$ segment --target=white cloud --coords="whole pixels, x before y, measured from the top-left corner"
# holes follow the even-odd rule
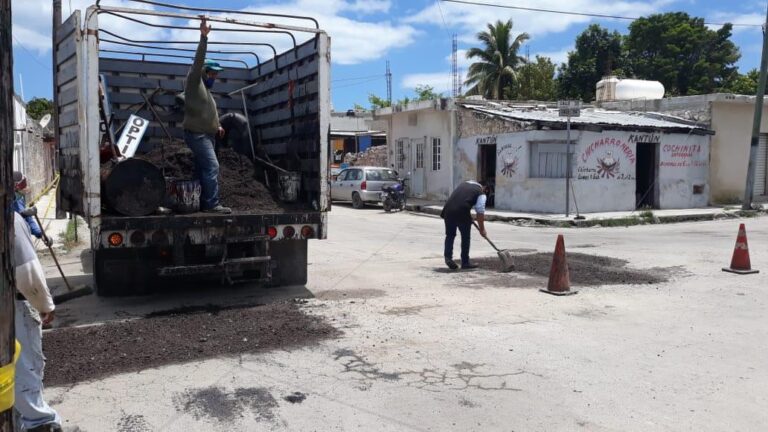
[[[432,4],[404,21],[413,24],[429,24],[437,26],[443,26],[443,18],[448,26],[457,28],[462,32],[460,38],[463,42],[476,43],[475,34],[486,29],[488,23],[500,20],[512,19],[514,23],[513,33],[526,32],[533,36],[562,32],[572,25],[585,23],[595,20],[591,17],[478,6],[441,2],[440,5]],[[662,6],[668,4],[672,0],[595,2],[594,0],[517,0],[514,6],[567,11],[575,11],[618,16],[642,16],[659,11]]]
[[[554,64],[557,66],[568,61],[568,53],[574,49],[574,47],[567,47],[557,51],[539,52],[531,57],[531,61],[535,61],[535,55],[544,57],[549,57]]]
[[[707,22],[726,23],[751,24],[756,26],[752,27],[740,26],[733,27],[733,33],[737,33],[749,31],[759,32],[765,21],[765,15],[758,13],[753,13],[741,14],[725,12],[718,12],[713,14],[708,18]],[[709,28],[716,30],[722,26],[713,25],[709,25]]]
[[[355,64],[381,58],[391,50],[407,46],[413,42],[418,32],[412,26],[396,24],[386,21],[369,21],[345,17],[344,13],[368,13],[387,12],[391,6],[391,0],[325,0],[321,2],[314,0],[294,0],[268,6],[253,6],[241,10],[272,12],[291,14],[299,13],[316,18],[320,22],[320,27],[328,32],[332,38],[332,49],[333,61],[338,64]],[[42,56],[49,52],[51,44],[50,27],[52,9],[50,0],[13,0],[14,14],[13,18],[14,36],[28,49],[33,50]],[[196,41],[198,36],[197,30],[165,30],[127,21],[109,15],[99,15],[100,27],[132,39],[154,39]],[[291,47],[292,42],[289,36],[285,34],[216,32],[217,28],[222,29],[233,26],[225,24],[212,23],[214,29],[211,35],[211,41],[247,41],[273,44],[279,52]],[[229,16],[248,21],[269,22],[304,27],[313,26],[309,22],[278,18],[235,15]],[[200,25],[195,21],[174,20],[149,16],[139,16],[140,21],[155,23],[170,23],[194,27]],[[123,0],[105,0],[102,5],[138,8],[142,6]],[[83,10],[95,2],[92,0],[72,0],[72,8]],[[271,58],[271,48],[254,48],[262,58]],[[312,34],[294,32],[298,43],[310,38]],[[230,50],[243,47],[228,47],[221,45],[215,48]],[[63,14],[68,16],[68,2],[64,2]]]
[[[353,11],[361,13],[386,13],[390,10],[391,6],[391,0],[357,0],[345,7],[346,10]]]

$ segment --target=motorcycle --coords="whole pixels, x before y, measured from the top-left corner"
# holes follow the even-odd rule
[[[389,213],[393,210],[398,210],[402,211],[405,210],[406,202],[405,179],[398,179],[398,183],[390,186],[384,186],[382,189],[381,198],[384,210]]]

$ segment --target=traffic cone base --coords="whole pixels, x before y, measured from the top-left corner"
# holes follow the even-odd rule
[[[740,225],[730,267],[722,269],[723,271],[741,275],[754,274],[759,273],[759,271],[751,268],[745,224],[740,224]]]
[[[566,296],[573,295],[578,293],[577,289],[572,291],[571,290],[565,291],[551,291],[547,289],[540,289],[540,293],[541,292],[557,296]]]
[[[547,288],[539,291],[558,296],[564,296],[576,294],[579,291],[571,291],[569,273],[566,256],[563,235],[559,235],[557,239],[556,246],[553,257]]]
[[[743,275],[760,273],[758,272],[760,271],[755,269],[743,270],[728,268],[722,268],[723,271],[726,272]]]

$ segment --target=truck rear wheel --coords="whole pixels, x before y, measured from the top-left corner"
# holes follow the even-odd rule
[[[285,240],[281,241],[270,242],[269,251],[272,264],[272,275],[270,286],[306,285],[307,281],[307,240]]]
[[[141,258],[140,254],[131,250],[120,250],[108,251],[100,250],[94,252],[94,276],[97,295],[103,297],[116,297],[121,296],[144,295],[151,291],[150,284],[154,276],[153,271],[155,267]]]

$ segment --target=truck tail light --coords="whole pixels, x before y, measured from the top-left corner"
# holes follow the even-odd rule
[[[267,232],[271,240],[277,237],[278,232],[276,227],[269,227]]]
[[[109,235],[108,240],[110,246],[116,247],[122,245],[123,241],[123,237],[122,234],[118,233],[113,233]]]
[[[301,231],[301,234],[303,238],[309,238],[313,236],[314,232],[313,228],[309,226],[304,226]]]
[[[167,234],[163,231],[162,230],[158,230],[153,233],[151,237],[151,241],[153,245],[158,246],[163,246],[169,244],[168,238]]]
[[[283,237],[289,239],[294,237],[296,233],[296,230],[291,226],[285,226],[283,230]]]
[[[367,183],[366,181],[362,181],[361,186],[361,190],[365,191],[366,189],[367,191]]]

